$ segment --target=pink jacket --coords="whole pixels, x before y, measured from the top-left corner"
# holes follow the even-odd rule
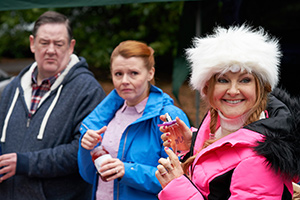
[[[292,181],[291,175],[282,173],[280,166],[288,165],[288,163],[276,165],[283,158],[273,159],[274,155],[282,151],[285,153],[289,151],[285,145],[286,140],[277,145],[274,136],[266,136],[255,131],[254,129],[265,130],[266,124],[270,124],[270,132],[278,125],[285,127],[288,131],[292,130],[284,125],[289,124],[289,120],[283,121],[279,121],[276,117],[277,123],[275,125],[273,119],[259,120],[264,126],[254,124],[248,127],[243,128],[233,133],[222,138],[201,151],[204,142],[209,136],[209,127],[210,117],[208,114],[202,123],[198,132],[194,148],[194,155],[197,155],[191,167],[191,179],[184,175],[170,182],[158,195],[159,199],[164,200],[168,199],[173,200],[195,199],[199,200],[204,199],[214,200],[221,199],[239,200],[258,199],[272,200],[291,199],[293,194]],[[270,112],[275,115],[279,114],[278,109],[271,109]],[[275,154],[270,154],[269,149],[276,150]],[[263,146],[264,150],[258,147]],[[292,116],[286,114],[285,117]],[[286,167],[282,167],[284,171]]]

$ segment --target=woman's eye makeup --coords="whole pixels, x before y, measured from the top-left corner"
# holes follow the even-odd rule
[[[227,79],[223,77],[219,77],[218,79],[217,77],[217,82],[222,83],[227,83],[229,81]]]

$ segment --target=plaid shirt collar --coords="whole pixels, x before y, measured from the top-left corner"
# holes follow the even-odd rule
[[[43,80],[42,81],[41,85],[43,85],[49,88],[49,91],[51,87],[56,80],[62,72],[59,73],[51,77],[47,78]],[[32,85],[37,85],[37,81],[38,69],[36,66],[32,73]]]
[[[32,91],[31,104],[29,114],[29,118],[31,118],[34,113],[35,113],[42,98],[49,90],[50,92],[51,87],[53,84],[55,82],[62,72],[59,73],[51,77],[47,78],[43,80],[42,81],[41,85],[38,85],[37,82],[38,68],[36,67],[32,73]]]

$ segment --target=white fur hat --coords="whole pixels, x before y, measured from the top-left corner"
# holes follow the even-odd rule
[[[190,83],[192,87],[200,92],[202,96],[205,96],[203,89],[207,81],[216,73],[225,73],[228,71],[234,71],[245,70],[250,73],[255,73],[263,83],[270,83],[272,90],[278,84],[279,78],[279,69],[281,53],[279,49],[278,40],[270,38],[270,36],[266,34],[262,28],[256,31],[244,25],[238,27],[237,26],[226,29],[218,27],[214,30],[214,34],[203,38],[194,38],[194,47],[190,48],[186,50],[187,58],[191,65],[191,74]]]

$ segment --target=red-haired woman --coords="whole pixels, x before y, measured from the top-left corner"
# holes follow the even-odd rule
[[[126,41],[119,44],[112,53],[111,58],[111,72],[113,83],[115,88],[95,109],[83,122],[81,128],[82,138],[80,139],[79,156],[79,165],[80,173],[85,180],[94,185],[94,195],[93,199],[103,199],[107,200],[118,199],[129,199],[133,200],[148,199],[157,199],[156,195],[161,190],[161,186],[155,176],[156,167],[160,157],[167,157],[161,139],[161,133],[157,125],[162,123],[159,116],[168,112],[173,119],[177,116],[181,118],[188,124],[187,116],[179,108],[175,107],[171,98],[160,89],[154,86],[154,50],[144,43],[136,41]],[[103,162],[98,172],[102,175],[102,179],[98,176],[90,155],[90,151],[94,148],[103,136],[101,145],[105,146],[112,157]]]

